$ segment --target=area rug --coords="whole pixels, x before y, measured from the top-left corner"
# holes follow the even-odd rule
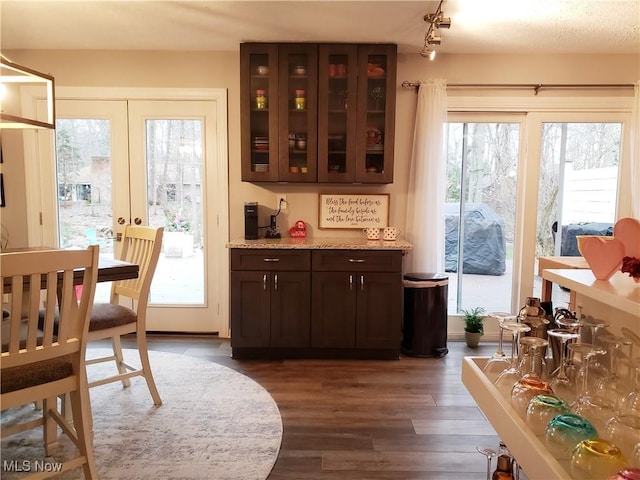
[[[161,479],[208,480],[263,480],[267,478],[277,458],[282,438],[282,421],[277,405],[265,389],[249,378],[224,366],[192,357],[162,352],[150,351],[150,360],[163,405],[155,408],[143,377],[133,378],[131,387],[123,389],[119,382],[92,388],[91,399],[94,418],[94,450],[99,477],[103,480],[157,480]],[[44,457],[40,428],[2,440],[0,478],[20,478],[26,474],[16,472],[16,465],[33,465],[35,461],[55,462],[56,458],[76,452],[66,435],[61,434],[55,457]],[[33,417],[37,414],[32,404],[2,413],[2,424]],[[111,363],[89,366],[89,379],[102,377],[116,367]],[[139,365],[136,351],[125,349],[125,358],[130,364]],[[83,479],[80,468],[56,478],[65,479]],[[88,358],[109,352],[104,349],[89,350]]]

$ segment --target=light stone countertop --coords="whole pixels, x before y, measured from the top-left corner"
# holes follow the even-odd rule
[[[242,239],[230,241],[226,244],[226,248],[258,249],[335,249],[358,250],[401,250],[405,251],[414,249],[412,244],[402,239],[398,239],[394,241],[374,240],[368,240],[364,238],[355,237],[351,238],[316,238],[312,237],[300,238],[284,237],[280,239],[269,239],[263,238],[255,240],[246,240]]]

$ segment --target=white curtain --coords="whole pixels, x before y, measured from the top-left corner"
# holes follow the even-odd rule
[[[618,218],[632,217],[640,219],[640,81],[635,86],[635,94],[632,107],[630,133],[629,162],[621,161],[620,181],[618,200]]]
[[[446,173],[446,161],[444,139],[444,127],[447,120],[447,104],[446,83],[445,79],[430,79],[419,86],[407,201],[406,238],[415,246],[406,258],[405,271],[414,272],[444,273],[444,260]]]

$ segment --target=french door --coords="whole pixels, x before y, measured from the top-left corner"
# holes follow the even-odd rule
[[[56,129],[52,155],[55,159],[55,219],[52,225],[58,245],[65,247],[83,247],[89,244],[100,244],[102,255],[118,256],[120,235],[127,224],[146,225],[164,228],[163,247],[151,288],[146,327],[150,331],[195,332],[217,332],[226,337],[228,330],[226,299],[227,282],[219,272],[227,271],[224,239],[228,237],[226,222],[226,131],[221,132],[218,124],[222,115],[226,118],[226,103],[213,100],[150,100],[144,99],[110,100],[59,98],[56,102]],[[100,285],[96,295],[96,301],[108,301],[110,285]]]

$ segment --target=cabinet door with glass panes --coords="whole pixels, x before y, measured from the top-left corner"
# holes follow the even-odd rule
[[[382,45],[358,45],[358,84],[356,140],[356,161],[355,182],[360,183],[391,183],[393,179],[393,160],[395,116],[396,67],[397,49],[396,45],[380,44]]]
[[[317,182],[317,134],[318,46],[314,44],[281,44],[278,51],[279,59],[279,127],[280,132],[278,181],[295,182]]]
[[[240,78],[241,100],[241,128],[242,181],[278,181],[278,159],[279,141],[278,118],[279,97],[278,86],[278,44],[258,44],[246,43],[240,45],[240,51],[241,73]]]
[[[358,45],[327,44],[319,46],[318,65],[318,182],[339,183],[353,183],[355,179],[357,82],[358,64]]]

